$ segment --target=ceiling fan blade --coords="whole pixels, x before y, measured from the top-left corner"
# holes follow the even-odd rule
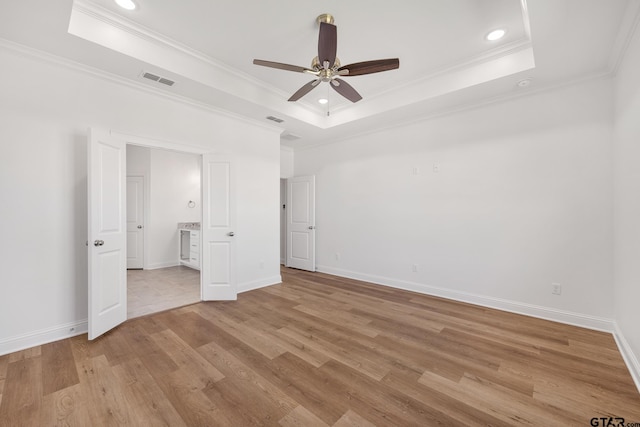
[[[306,72],[316,75],[319,73],[314,70],[304,67],[275,62],[256,59],[254,59],[253,64],[257,65],[262,66],[284,70],[296,72]]]
[[[320,26],[318,44],[318,59],[321,66],[324,66],[325,61],[329,62],[328,68],[333,67],[336,58],[337,48],[337,26],[321,21]]]
[[[355,76],[376,73],[400,68],[399,67],[399,58],[389,59],[375,60],[356,63],[343,66],[338,69],[339,72],[343,70],[348,70],[348,74],[344,74],[344,76]]]
[[[331,81],[331,87],[340,94],[352,102],[357,102],[362,99],[362,96],[351,86],[343,80],[338,78],[336,78]]]
[[[308,93],[317,86],[320,82],[320,80],[313,80],[302,87],[289,98],[288,101],[296,101],[298,100]]]

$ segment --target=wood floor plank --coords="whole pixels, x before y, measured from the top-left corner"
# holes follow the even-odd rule
[[[270,401],[273,407],[288,413],[298,405],[296,401],[255,371],[249,366],[240,361],[236,356],[226,350],[216,343],[210,343],[199,348],[198,352],[215,367],[221,371],[225,377],[238,384],[243,384],[242,388],[251,392],[253,396],[257,398],[261,401]]]
[[[589,425],[592,417],[624,417],[628,423],[640,422],[640,396],[611,334],[324,274],[282,269],[283,284],[238,294],[238,301],[203,302],[131,319],[92,342],[84,335],[0,356],[0,426],[95,426],[125,425],[202,426],[426,426]],[[165,278],[142,283],[149,290],[170,290]]]
[[[216,336],[211,330],[211,323],[200,315],[192,311],[191,312],[178,314],[174,311],[170,311],[155,315],[159,318],[186,342],[192,347],[195,348],[215,340]]]
[[[177,335],[171,330],[166,330],[152,335],[151,337],[156,343],[174,362],[177,366],[181,368],[191,376],[200,381],[205,388],[209,383],[214,383],[223,379],[226,376],[213,366],[205,359],[193,348],[188,345]]]
[[[3,355],[5,356],[0,356],[0,406],[2,401],[2,396],[6,379],[7,372],[9,361],[9,355]]]
[[[133,425],[134,409],[124,395],[125,384],[118,381],[105,355],[92,358],[86,358],[79,363],[78,368],[80,375],[80,381],[83,388],[82,392],[85,398],[89,415],[95,424],[107,426],[116,425]]]
[[[247,326],[263,333],[269,339],[276,341],[280,347],[288,352],[297,356],[304,360],[313,366],[318,367],[330,360],[329,356],[314,349],[285,334],[279,333],[279,329],[274,331],[273,329],[266,327],[264,323],[257,319],[252,319],[245,322]]]
[[[343,312],[341,313],[331,309],[323,309],[319,307],[311,307],[304,305],[299,305],[293,308],[309,315],[314,316],[339,326],[344,326],[370,337],[376,337],[380,331],[367,325],[370,321],[363,322],[358,316],[347,312]]]
[[[328,425],[305,408],[301,406],[297,406],[295,410],[292,411],[280,420],[279,423],[282,427],[328,427]]]
[[[113,369],[114,376],[122,383],[126,385],[123,389],[124,396],[136,410],[132,412],[132,417],[133,425],[151,425],[174,426],[178,427],[186,425],[182,418],[164,394],[156,382],[140,359],[134,358],[116,366]]]
[[[362,417],[353,411],[349,410],[331,427],[375,427],[375,425]]]
[[[178,366],[157,344],[141,327],[132,324],[122,328],[121,332],[125,335],[125,337],[129,342],[135,356],[142,360],[146,368],[154,378],[160,377],[166,374],[177,370]]]
[[[39,357],[41,356],[41,346],[37,346],[30,348],[9,354],[9,363],[15,362],[27,359]]]
[[[296,356],[286,353],[270,362],[265,367],[265,377],[284,390],[289,396],[297,401],[306,409],[327,424],[331,425],[338,421],[349,408],[351,403],[351,397],[345,384],[341,379],[333,376],[328,376],[320,369],[314,368]]]
[[[40,425],[71,426],[85,426],[95,424],[88,411],[89,406],[85,387],[79,383],[74,385],[58,390],[43,397],[43,402],[40,417]]]
[[[43,370],[43,394],[46,395],[80,383],[74,358],[69,341],[63,340],[47,344],[41,346],[42,360],[43,366],[47,366],[47,369]]]
[[[447,425],[455,425],[456,421],[447,413],[426,405],[423,400],[417,400],[403,392],[395,390],[382,382],[374,381],[369,377],[341,363],[332,360],[325,364],[320,370],[326,376],[340,379],[348,389],[347,394],[350,398],[350,408],[377,426],[432,425],[442,424]],[[376,388],[376,393],[369,393],[372,388]]]
[[[39,416],[42,403],[42,369],[40,356],[34,357],[33,354],[40,354],[40,350],[32,352],[21,352],[21,356],[14,358],[15,361],[8,364],[3,397],[0,403],[0,425],[9,426],[19,425],[24,426],[40,426]]]
[[[234,425],[233,422],[235,418],[234,414],[227,414],[212,402],[199,387],[195,387],[187,381],[180,370],[178,370],[161,377],[155,379],[158,385],[172,405],[176,410],[186,425],[197,426]]]
[[[209,310],[204,316],[209,320],[225,329],[246,345],[251,347],[262,354],[267,358],[272,359],[286,352],[284,348],[264,334],[248,326],[243,322],[237,322],[216,310]]]
[[[446,394],[454,399],[464,402],[478,410],[481,410],[499,419],[503,422],[513,424],[526,424],[535,426],[542,425],[577,425],[578,421],[570,411],[563,411],[555,407],[542,404],[536,404],[532,399],[519,398],[517,394],[510,393],[506,390],[497,388],[489,382],[483,382],[476,378],[469,378],[465,377],[456,383],[426,371],[417,381],[429,388]]]
[[[484,410],[476,408],[454,397],[452,397],[435,389],[429,389],[419,382],[421,375],[404,369],[395,368],[382,380],[386,385],[423,403],[437,410],[447,413],[458,422],[459,425],[470,426],[483,426],[506,427],[510,425],[510,423],[500,420]]]
[[[388,371],[388,368],[380,364],[380,359],[376,360],[366,357],[353,358],[352,353],[340,346],[328,340],[319,337],[310,332],[302,330],[295,325],[291,325],[278,331],[278,332],[291,338],[335,360],[337,360],[377,380],[381,380]]]

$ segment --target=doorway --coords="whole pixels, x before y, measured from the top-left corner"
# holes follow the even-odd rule
[[[181,227],[189,227],[197,236],[201,219],[201,156],[194,154],[159,148],[145,147],[128,144],[126,148],[127,152],[127,319],[186,305],[200,301],[200,270],[197,264],[181,265]]]
[[[287,196],[286,191],[287,185],[287,181],[285,178],[281,178],[280,181],[280,264],[286,267],[286,210]]]
[[[87,184],[88,192],[88,284],[88,336],[91,341],[127,320],[126,220],[126,148],[128,144],[199,154],[202,166],[201,183],[202,204],[200,210],[203,221],[200,240],[201,262],[201,301],[237,300],[236,262],[235,257],[235,169],[233,155],[208,152],[198,148],[121,134],[103,129],[90,128],[88,134]]]
[[[281,180],[280,184],[282,209],[281,214],[281,264],[287,267],[310,271],[316,271],[315,256],[315,238],[316,234],[315,215],[315,176],[299,176]]]

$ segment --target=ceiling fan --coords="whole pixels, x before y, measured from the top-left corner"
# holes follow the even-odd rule
[[[318,56],[313,59],[310,68],[269,61],[254,59],[252,64],[289,71],[306,73],[316,76],[316,79],[306,84],[291,96],[287,101],[297,101],[317,86],[322,82],[329,82],[331,87],[338,93],[354,103],[362,99],[361,95],[350,85],[339,77],[356,76],[381,72],[399,68],[399,58],[366,61],[342,66],[336,55],[337,49],[337,28],[334,24],[334,17],[329,14],[322,14],[315,19],[319,25]]]

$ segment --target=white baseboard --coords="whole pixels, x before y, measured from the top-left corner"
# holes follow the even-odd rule
[[[639,392],[640,392],[640,363],[618,325],[615,321],[614,324],[614,331],[613,336],[624,360],[629,370],[633,380]]]
[[[0,343],[0,356],[29,348],[36,346],[45,344],[83,334],[87,332],[88,325],[86,319],[83,320],[64,324],[53,327],[32,332],[22,335],[1,340]]]
[[[238,293],[241,293],[261,288],[268,286],[274,285],[282,282],[282,279],[280,275],[276,275],[278,276],[273,276],[268,278],[260,279],[255,281],[238,284]]]
[[[561,310],[514,301],[436,287],[418,283],[383,277],[318,265],[317,270],[328,274],[365,281],[386,286],[473,304],[505,311],[582,327],[595,330],[614,333],[614,319],[604,318]]]

